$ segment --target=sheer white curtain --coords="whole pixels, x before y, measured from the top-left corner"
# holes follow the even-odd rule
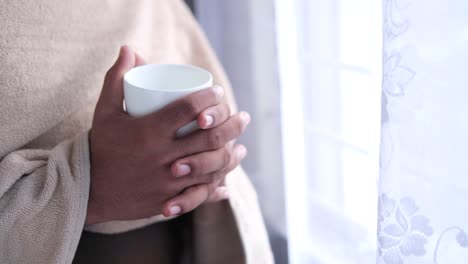
[[[381,60],[380,5],[373,0],[346,1],[296,0],[271,1],[267,0],[237,1],[198,0],[194,8],[198,17],[231,79],[240,107],[251,112],[253,121],[243,141],[249,149],[249,157],[244,165],[257,188],[264,215],[266,219],[277,263],[287,263],[284,240],[288,241],[290,263],[370,263],[375,260],[375,237],[377,205],[378,150],[380,122],[380,77]],[[288,201],[287,214],[284,206],[286,196]]]
[[[384,70],[380,191],[379,200],[379,263],[386,264],[419,263],[468,263],[468,158],[468,0],[384,0]]]
[[[272,240],[277,263],[287,263],[284,240],[288,241],[289,263],[299,264],[328,263],[332,264],[349,263],[409,264],[424,263],[468,263],[468,212],[468,18],[468,1],[462,0],[247,0],[230,1],[196,0],[196,10],[199,18],[231,78],[240,106],[252,113],[254,121],[243,142],[251,149],[249,159],[244,164],[259,192],[259,196]]]
[[[276,14],[278,30],[277,35],[282,96],[282,111],[289,248],[291,263],[375,263],[375,235],[377,207],[378,150],[380,130],[381,66],[381,5],[375,0],[344,1],[298,0],[277,0]]]

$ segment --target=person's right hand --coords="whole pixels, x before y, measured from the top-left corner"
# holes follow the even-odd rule
[[[185,97],[170,104],[155,113],[139,118],[130,117],[122,108],[123,97],[122,76],[130,69],[143,63],[140,57],[127,47],[123,47],[116,62],[107,73],[99,100],[97,104],[90,134],[91,174],[91,183],[86,225],[114,220],[134,220],[161,214],[166,201],[177,196],[187,188],[220,181],[224,174],[212,173],[213,167],[218,166],[209,162],[229,164],[227,171],[238,165],[245,154],[245,148],[239,145],[232,147],[228,143],[242,134],[249,121],[248,113],[239,113],[229,117],[222,106],[223,91],[219,88],[208,88]],[[208,111],[217,112],[220,120],[228,119],[220,124],[213,124],[212,129],[200,130],[179,140],[176,136],[177,130],[198,117],[200,113]],[[188,157],[201,163],[211,172],[203,173],[203,168],[199,168],[195,177],[175,177],[171,167],[177,161]],[[216,157],[223,153],[222,159]],[[194,204],[190,200],[186,204]]]

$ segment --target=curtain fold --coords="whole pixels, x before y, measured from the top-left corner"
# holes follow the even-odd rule
[[[379,206],[378,223],[378,240],[379,254],[377,262],[382,264],[419,263],[468,263],[468,213],[468,106],[467,102],[468,96],[468,0],[383,0],[384,26],[382,115]]]

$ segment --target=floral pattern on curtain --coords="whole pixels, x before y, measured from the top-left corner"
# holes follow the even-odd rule
[[[383,0],[384,20],[383,82],[382,93],[382,117],[378,228],[378,263],[385,264],[440,263],[468,263],[468,73],[468,0]]]

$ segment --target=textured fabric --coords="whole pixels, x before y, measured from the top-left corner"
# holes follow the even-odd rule
[[[70,263],[81,234],[86,215],[89,184],[89,166],[87,132],[71,141],[67,141],[58,145],[51,150],[21,150],[11,153],[4,157],[0,164],[0,263]]]
[[[467,212],[468,190],[468,106],[466,102],[468,97],[468,2],[464,0],[384,0],[384,50],[381,164],[378,231],[379,253],[378,263],[385,264],[448,263],[468,263],[468,216]]]
[[[84,1],[60,0],[16,1],[0,0],[0,156],[1,160],[0,167],[0,263],[71,263],[84,224],[89,183],[89,155],[87,133],[90,127],[95,104],[99,95],[105,73],[115,60],[120,46],[126,44],[132,46],[151,63],[189,63],[205,68],[213,74],[216,83],[225,87],[230,101],[235,108],[227,79],[202,33],[188,10],[179,0],[146,0]],[[194,262],[203,263],[271,263],[272,259],[262,218],[258,206],[256,195],[245,173],[239,168],[227,176],[226,183],[232,198],[227,202],[205,205],[194,211]],[[147,219],[136,222],[130,221],[112,223],[88,228],[100,232],[123,232],[153,223],[156,219]]]

